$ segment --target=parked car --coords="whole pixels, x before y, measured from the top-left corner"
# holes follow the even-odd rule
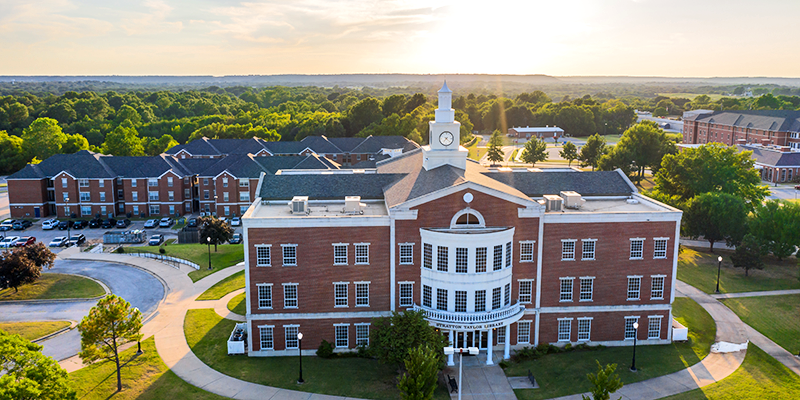
[[[158,227],[159,223],[159,220],[157,219],[150,219],[145,222],[144,227],[146,229],[150,228],[154,228]]]
[[[12,229],[14,222],[17,222],[14,220],[7,220],[1,223],[0,224],[0,231],[7,231]]]
[[[68,242],[68,246],[80,245],[84,243],[86,240],[85,236],[82,234],[78,234],[70,237]]]
[[[159,227],[169,227],[173,225],[174,224],[174,220],[173,219],[168,217],[165,217],[160,220]]]
[[[36,238],[31,236],[29,237],[22,237],[16,240],[13,244],[14,247],[24,247],[28,245],[34,244],[36,242]]]
[[[57,227],[59,223],[60,222],[56,219],[49,219],[42,222],[42,229],[45,230],[51,230]]]
[[[119,228],[127,228],[130,224],[131,223],[129,219],[125,218],[116,221],[116,227]]]
[[[160,234],[156,234],[151,236],[148,244],[151,246],[157,246],[161,244],[164,240],[164,236]]]
[[[69,221],[60,221],[58,224],[58,229],[61,230],[66,230],[71,226],[71,222]]]
[[[230,244],[241,244],[242,242],[242,235],[239,233],[234,233],[232,237],[229,241]]]
[[[241,218],[239,217],[233,217],[231,220],[231,226],[240,226],[241,224]]]
[[[23,230],[27,228],[32,226],[32,222],[28,220],[18,220],[13,223],[13,229],[16,230]]]
[[[84,220],[75,220],[72,225],[72,229],[82,229],[87,227],[88,226],[88,222]]]
[[[196,218],[192,218],[188,219],[186,226],[191,227],[197,227],[198,225],[198,219]]]
[[[99,218],[95,218],[91,220],[90,219],[88,226],[90,228],[100,228],[102,224],[103,220]]]
[[[108,229],[112,228],[116,225],[117,221],[117,220],[112,218],[108,218],[102,222],[101,227],[104,229]]]
[[[2,240],[0,240],[0,248],[9,248],[13,246],[14,242],[20,238],[17,236],[8,236]]]
[[[56,237],[47,245],[50,247],[62,247],[66,245],[68,241],[67,237],[61,236],[57,237]]]

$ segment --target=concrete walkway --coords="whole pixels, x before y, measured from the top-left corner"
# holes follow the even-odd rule
[[[800,294],[800,289],[790,289],[788,290],[759,291],[752,292],[732,293],[712,294],[711,296],[716,299],[736,298],[751,297],[772,296],[783,295]]]
[[[246,321],[246,317],[243,315],[234,313],[228,309],[227,305],[233,298],[240,294],[244,293],[245,289],[238,289],[217,300],[197,300],[190,305],[190,309],[202,309],[213,308],[217,314],[223,318],[240,322]]]
[[[502,352],[495,352],[492,354],[495,364],[491,365],[486,365],[486,355],[483,353],[477,356],[469,356],[463,357],[463,362],[462,381],[459,387],[462,395],[462,400],[515,400],[516,396],[510,383],[508,378],[498,364],[502,359]],[[450,367],[445,373],[457,381],[458,379],[459,361],[459,356],[454,356],[455,366]],[[457,399],[459,394],[450,392],[451,399]]]

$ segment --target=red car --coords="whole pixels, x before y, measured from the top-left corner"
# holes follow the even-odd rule
[[[24,247],[28,245],[33,244],[37,241],[35,237],[22,237],[15,241],[13,245],[15,247]]]

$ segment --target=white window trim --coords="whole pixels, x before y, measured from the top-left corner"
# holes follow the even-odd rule
[[[533,301],[533,295],[534,287],[533,283],[536,279],[518,279],[518,299],[520,303],[525,304],[531,304]],[[522,301],[520,300],[521,294],[521,286],[522,282],[530,282],[531,284],[531,294],[530,292],[531,300],[529,301]]]
[[[354,283],[355,305],[355,307],[370,307],[370,296],[369,287],[371,283],[371,281],[358,281]],[[358,296],[358,285],[367,285],[367,304],[358,305],[358,301],[359,297]]]
[[[644,250],[644,246],[646,239],[647,238],[630,238],[629,241],[630,242],[629,249],[629,260],[643,260]],[[632,248],[631,250],[632,242],[634,241],[641,241],[642,243],[642,256],[640,257],[631,257],[632,253]]]
[[[663,315],[650,315],[646,318],[648,318],[648,340],[660,340],[661,338],[661,329],[663,328],[662,323],[663,325]],[[659,324],[659,336],[657,337],[651,337],[650,334],[650,328],[649,324],[651,319],[658,319],[662,321]]]
[[[283,325],[284,331],[284,339],[285,349],[287,350],[294,349],[298,349],[298,348],[300,344],[300,340],[295,337],[296,342],[297,340],[298,346],[296,347],[289,347],[288,345],[288,341],[286,335],[286,328],[298,328],[298,332],[300,332],[299,327],[300,329],[300,324],[291,324],[289,325]],[[274,342],[274,337],[273,340]]]
[[[651,275],[651,295],[650,300],[662,300],[664,299],[664,295],[666,284],[666,277],[668,276],[661,274],[657,275]],[[660,297],[652,297],[653,289],[652,285],[653,279],[654,278],[663,278],[662,288],[661,293],[662,291],[662,296]]]
[[[577,328],[578,328],[577,333],[576,340],[579,342],[590,342],[591,340],[591,322],[593,319],[593,317],[578,317],[577,320],[578,321]],[[589,322],[589,333],[588,331],[589,337],[586,339],[581,339],[580,336],[580,321],[586,321],[588,320]]]
[[[634,323],[638,323],[640,318],[640,316],[625,316],[624,318],[625,322],[623,326],[625,328],[628,319],[633,319],[634,321]],[[634,338],[624,338],[624,340],[634,340]],[[637,334],[635,329],[634,333],[635,331],[634,335],[638,335]],[[625,331],[624,330],[623,335],[625,335]]]
[[[669,240],[671,238],[665,237],[658,237],[653,239],[654,241],[654,251],[653,258],[656,259],[666,259],[668,258],[667,251]],[[655,243],[658,241],[666,241],[665,249],[664,253],[664,257],[656,257],[655,254]]]
[[[270,350],[270,351],[274,350],[275,344],[275,326],[273,325],[259,325],[257,327],[259,331],[259,343],[261,346],[261,329],[264,328],[271,328],[273,332],[272,335],[272,346],[273,347],[269,348],[260,347],[262,351],[263,350]]]
[[[573,318],[569,317],[570,318],[558,318],[557,321],[559,321],[557,325],[557,341],[560,342],[570,342],[571,340],[571,330],[572,324],[571,326],[571,321],[573,321]],[[560,336],[560,327],[561,321],[568,321],[570,322],[569,327],[569,338],[565,339],[561,339]]]
[[[582,246],[581,251],[582,254],[581,261],[585,261],[596,260],[596,253],[597,249],[596,245],[597,239],[581,239]],[[583,243],[586,242],[594,242],[594,250],[592,253],[592,258],[583,258]]]
[[[629,301],[640,301],[642,296],[641,295],[642,280],[643,276],[641,275],[628,275],[626,279],[626,300]],[[629,298],[628,295],[629,289],[628,291],[629,282],[631,278],[639,278],[639,284],[638,297],[636,298]]]
[[[349,257],[349,253],[348,249],[349,243],[334,243],[332,244],[334,251],[334,260],[333,265],[348,265]],[[336,260],[336,247],[339,246],[345,246],[345,262],[343,263],[337,263]]]
[[[399,257],[399,265],[414,265],[413,260],[414,243],[399,243],[398,255]],[[411,251],[410,262],[403,262],[403,259],[400,250],[404,246],[409,246],[411,247]]]
[[[562,242],[561,261],[576,261],[575,254],[577,250],[576,247],[577,239],[562,239],[561,242]],[[565,242],[571,242],[573,243],[573,247],[572,258],[564,258],[564,246],[563,248]]]
[[[403,282],[398,282],[398,303],[400,307],[409,307],[413,306],[414,302],[413,303],[414,283],[416,282],[410,281],[401,281]],[[403,299],[401,290],[400,289],[403,284],[407,284],[411,285],[411,290],[410,303],[407,305],[402,304],[402,299]]]
[[[353,326],[355,327],[355,331],[356,335],[355,338],[355,342],[356,346],[359,346],[358,339],[358,327],[362,326],[366,326],[368,334],[366,340],[366,346],[369,346],[369,334],[371,323],[354,323]]]
[[[534,240],[523,240],[525,241],[520,241],[518,242],[520,246],[520,258],[519,262],[522,263],[532,263],[536,261],[535,250],[535,245],[536,241]],[[530,253],[531,259],[529,260],[523,260],[522,257],[523,257],[522,246],[524,244],[531,244],[531,255]]]
[[[333,282],[334,290],[334,307],[337,308],[348,308],[349,306],[349,283],[351,282]],[[336,293],[336,289],[337,285],[345,285],[345,304],[343,305],[336,305],[337,297]]]
[[[337,348],[349,348],[349,328],[350,324],[348,323],[336,323],[338,324],[333,324],[334,328],[334,347]],[[345,346],[339,346],[338,343],[338,339],[336,336],[336,327],[347,327],[348,329],[346,330],[347,334],[347,345]]]
[[[256,267],[271,267],[271,254],[272,256],[271,248],[272,244],[259,244],[254,246],[256,249]],[[258,248],[261,247],[267,247],[269,252],[268,263],[266,264],[258,264]]]
[[[299,307],[299,284],[297,283],[281,283],[284,288],[283,300],[284,302],[284,309],[298,309]],[[297,305],[295,306],[286,306],[285,287],[288,286],[295,286],[296,298]]]
[[[594,280],[597,278],[593,276],[582,276],[584,277],[579,277],[579,302],[593,302]],[[581,296],[581,280],[583,280],[584,279],[588,279],[592,281],[592,289],[591,293],[592,297],[591,299],[587,299],[585,300],[580,298]]]
[[[519,320],[521,321],[517,321],[518,326],[517,327],[517,344],[528,343],[530,343],[531,329],[531,321],[527,320]],[[520,325],[524,325],[523,324],[528,326],[528,340],[524,341],[520,341]]]
[[[282,250],[281,259],[282,257],[282,265],[285,266],[297,266],[297,258],[298,254],[297,253],[297,249],[298,245],[296,244],[281,244]],[[295,249],[295,263],[293,264],[287,264],[285,261],[284,253],[283,252],[285,247],[294,247]]]
[[[369,265],[369,251],[370,243],[354,243],[354,265]],[[366,248],[367,254],[367,258],[366,262],[359,262],[358,259],[357,246],[365,246]]]
[[[575,277],[560,277],[559,280],[559,302],[573,302],[574,300],[574,281]],[[563,280],[570,280],[572,283],[572,289],[570,295],[570,299],[568,300],[562,300],[561,297],[561,285]]]
[[[261,307],[260,304],[260,298],[261,297],[257,296],[258,309],[273,309],[273,307],[272,306],[266,307]],[[258,287],[256,288],[264,286],[272,287],[274,285],[271,283],[260,283],[255,285]],[[270,303],[273,304],[274,302],[274,291],[273,293],[271,289],[271,293]],[[260,294],[257,288],[257,295]],[[273,337],[273,341],[274,343],[274,339]]]

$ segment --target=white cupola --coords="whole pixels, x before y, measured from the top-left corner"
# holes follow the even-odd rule
[[[451,165],[462,169],[466,169],[466,159],[469,151],[460,145],[460,123],[454,120],[454,111],[451,107],[452,103],[452,92],[448,87],[445,81],[442,87],[438,92],[438,107],[435,111],[435,120],[429,123],[429,145],[422,147],[423,155],[423,166],[427,171],[443,165]]]

